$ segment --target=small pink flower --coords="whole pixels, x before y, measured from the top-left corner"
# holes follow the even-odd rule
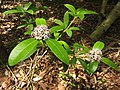
[[[36,39],[40,39],[44,40],[50,38],[50,31],[46,25],[40,25],[36,27],[35,27],[32,33],[31,32],[31,36],[35,38]]]

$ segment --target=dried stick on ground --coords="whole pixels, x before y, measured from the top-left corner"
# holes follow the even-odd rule
[[[118,2],[115,6],[113,10],[109,13],[108,17],[98,26],[97,25],[96,30],[89,36],[94,40],[98,40],[107,30],[111,25],[120,15],[120,1],[118,1]]]

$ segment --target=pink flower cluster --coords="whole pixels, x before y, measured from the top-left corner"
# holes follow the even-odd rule
[[[95,60],[99,62],[101,61],[102,57],[102,51],[98,49],[93,49],[89,51],[88,56],[88,60],[91,62],[95,61]]]
[[[46,25],[40,25],[36,27],[35,27],[32,33],[31,32],[31,36],[35,38],[36,39],[40,39],[44,40],[50,38],[50,31]]]

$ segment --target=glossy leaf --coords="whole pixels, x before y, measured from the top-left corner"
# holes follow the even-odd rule
[[[95,11],[83,9],[84,8],[78,8],[76,12],[77,12],[77,15],[84,14],[82,15],[89,14],[97,14]]]
[[[9,11],[4,11],[6,12],[2,13],[6,15],[16,13],[20,13],[20,11],[16,10],[7,10]]]
[[[70,48],[68,44],[64,41],[57,41],[62,45],[63,45],[66,50],[69,51],[70,51]]]
[[[80,59],[79,60],[79,61],[86,72],[87,68],[87,63],[84,61]]]
[[[33,29],[33,24],[30,24],[27,26],[28,30],[32,31]]]
[[[72,36],[72,31],[68,29],[69,30],[66,30],[67,35],[71,38]]]
[[[62,26],[64,26],[64,24],[61,20],[55,19],[54,22],[59,25]]]
[[[17,6],[16,9],[21,12],[24,13],[25,11],[23,7],[24,6]]]
[[[84,14],[80,14],[77,16],[81,19],[79,20],[84,20],[85,15]]]
[[[32,31],[31,30],[27,30],[24,34],[25,35],[31,35]]]
[[[61,26],[52,26],[54,27],[50,28],[50,32],[52,33],[56,32],[64,30],[63,29],[63,27]]]
[[[111,67],[115,70],[118,71],[118,66],[113,62],[107,58],[104,57],[103,56],[101,61]]]
[[[24,9],[25,11],[29,9],[28,8],[33,4],[30,2],[24,5]]]
[[[64,22],[65,28],[68,26],[69,22],[69,12],[67,10],[64,15]]]
[[[69,59],[68,55],[66,51],[60,43],[54,39],[46,39],[46,43],[47,45],[50,49],[55,55],[57,57],[64,63],[68,65],[69,65]]]
[[[36,18],[36,20],[35,21],[37,26],[40,25],[46,25],[46,20],[42,18]]]
[[[15,65],[19,62],[24,60],[31,56],[37,49],[37,47],[36,47],[38,43],[38,41],[32,38],[28,39],[27,39],[19,43],[11,52],[9,56],[8,63],[10,66],[14,66]]]
[[[86,70],[90,73],[93,73],[97,70],[98,66],[98,62],[97,61],[93,61],[95,62],[90,62],[92,63],[88,64],[87,69],[89,70]]]
[[[74,16],[76,11],[76,10],[74,6],[69,4],[64,4],[64,6],[70,10],[73,14]]]
[[[16,28],[19,29],[24,27],[28,25],[26,24],[21,24]]]
[[[27,10],[26,12],[32,15],[34,14],[34,11],[32,10]]]
[[[104,47],[104,43],[100,41],[98,41],[94,44],[93,48],[98,48],[96,49],[102,50]]]

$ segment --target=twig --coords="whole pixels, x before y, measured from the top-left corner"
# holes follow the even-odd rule
[[[18,81],[15,75],[11,70],[7,64],[6,66],[7,68],[13,76],[15,80],[15,82],[19,82]]]

